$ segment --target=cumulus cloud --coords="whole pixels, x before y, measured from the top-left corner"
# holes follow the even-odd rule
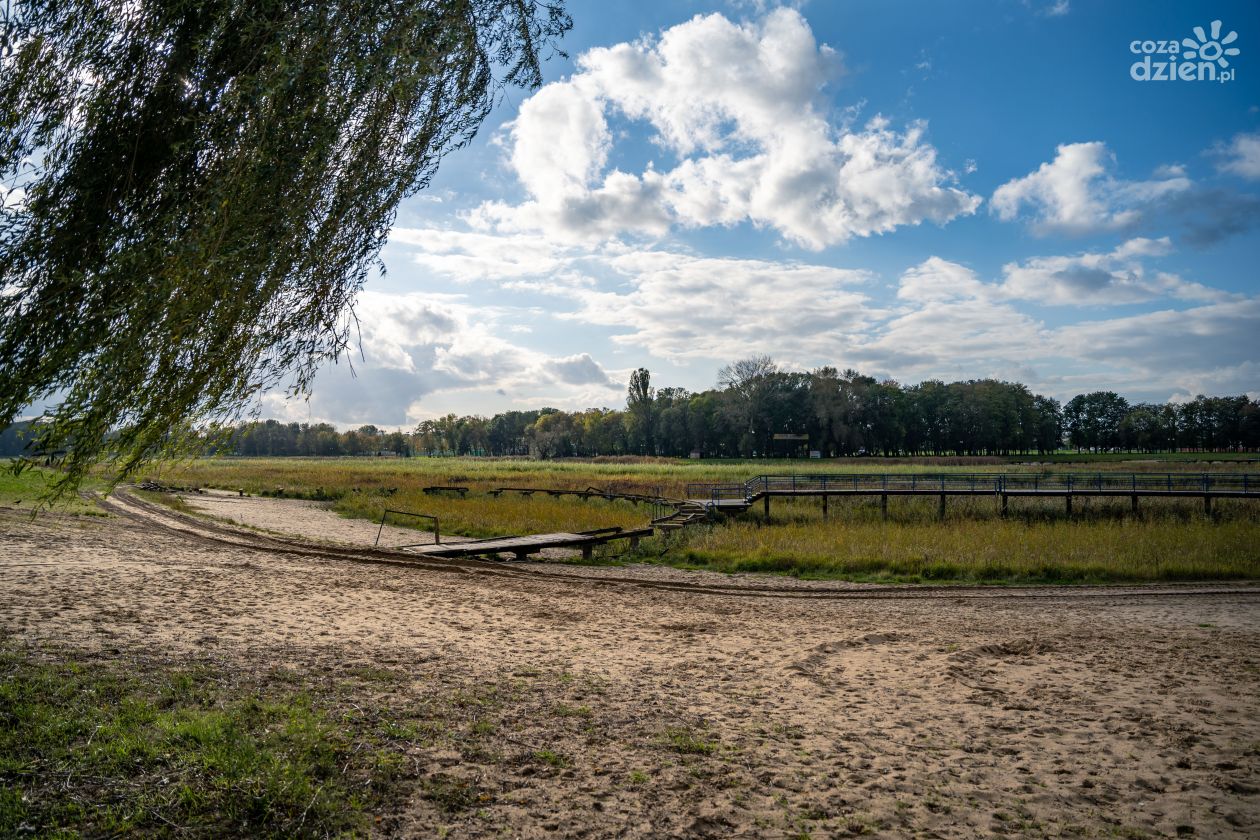
[[[473,224],[501,231],[542,231],[556,238],[589,242],[626,232],[657,237],[675,225],[687,227],[749,223],[779,231],[788,240],[813,249],[926,221],[942,224],[975,210],[981,199],[956,186],[954,175],[938,163],[936,151],[925,139],[926,125],[917,121],[900,131],[878,116],[859,129],[830,123],[818,99],[820,88],[842,70],[839,55],[827,45],[818,45],[806,20],[794,9],[778,8],[757,22],[736,24],[719,14],[699,16],[664,31],[659,37],[590,50],[577,59],[578,71],[571,79],[547,85],[523,104],[508,132],[509,162],[531,199],[519,205],[488,201],[469,216]],[[659,149],[677,163],[661,172],[651,165],[639,173],[607,168],[613,137],[608,121],[610,114],[649,125]]]
[[[1058,145],[1054,160],[1043,164],[1033,172],[1000,185],[991,198],[990,211],[1006,222],[1020,217],[1027,208],[1033,231],[1039,234],[1059,233],[1075,235],[1127,228],[1139,223],[1146,207],[1159,199],[1189,190],[1193,185],[1180,168],[1166,169],[1146,181],[1125,181],[1113,177],[1114,157],[1102,141]]]
[[[587,352],[571,356],[549,360],[544,365],[545,369],[558,381],[574,385],[587,385],[592,384],[611,385],[610,379],[606,371]]]
[[[912,292],[901,296],[913,304],[877,326],[867,339],[845,349],[848,358],[889,370],[911,380],[932,376],[1000,376],[1018,379],[1042,391],[1065,396],[1105,386],[1137,396],[1163,400],[1175,393],[1217,393],[1253,390],[1260,361],[1256,358],[1253,335],[1260,334],[1260,298],[1235,296],[1203,305],[1050,327],[1013,307],[997,284],[985,284],[967,267],[935,257],[907,270],[901,277],[902,288]],[[1125,256],[1164,253],[1168,244],[1161,240],[1130,240],[1110,253]]]
[[[1167,379],[1202,377],[1216,371],[1243,366],[1256,367],[1255,336],[1260,334],[1260,296],[1246,299],[1179,310],[1163,310],[1122,318],[1086,322],[1060,328],[1054,335],[1055,348],[1066,354],[1088,353],[1102,360],[1116,360],[1140,374]]]
[[[267,415],[292,420],[324,420],[340,424],[374,423],[387,426],[410,425],[434,413],[430,408],[434,399],[453,400],[462,414],[480,399],[492,394],[491,403],[501,410],[505,403],[537,407],[544,403],[572,409],[617,402],[622,389],[590,354],[552,355],[501,337],[515,332],[507,322],[521,313],[502,307],[473,305],[460,295],[425,293],[399,294],[365,290],[356,304],[360,340],[349,357],[318,372],[309,402],[286,401],[282,394],[267,394],[262,401]]]
[[[1260,132],[1254,133],[1238,133],[1228,143],[1219,145],[1213,151],[1217,159],[1217,166],[1223,172],[1234,174],[1249,179],[1260,179]]]
[[[1096,253],[1088,252],[1070,256],[1034,257],[1022,263],[1010,263],[1003,267],[1004,278],[1000,291],[1008,298],[1030,300],[1045,304],[1070,305],[1111,305],[1137,303],[1160,298],[1174,298],[1192,301],[1218,301],[1230,298],[1228,294],[1167,272],[1151,272],[1143,263],[1144,259],[1166,256],[1173,249],[1169,237],[1154,239],[1137,237],[1126,241],[1110,252]]]
[[[573,292],[580,307],[564,318],[611,328],[614,343],[640,348],[656,356],[680,362],[692,359],[729,359],[754,353],[773,353],[781,357],[818,358],[870,326],[880,310],[870,305],[866,296],[848,287],[870,280],[866,272],[785,262],[704,258],[668,252],[635,252],[607,259],[608,269],[624,278],[624,286],[613,290],[586,289]]]
[[[993,286],[983,282],[972,268],[934,256],[902,273],[896,297],[906,303],[847,349],[848,358],[905,377],[1007,375],[1012,359],[1029,358],[1041,343],[1041,325],[998,299]]]
[[[490,235],[476,232],[434,228],[414,228],[398,227],[390,232],[390,244],[412,246],[411,255],[416,264],[460,282],[479,280],[500,280],[547,274],[555,271],[562,265],[565,255],[560,247],[540,237],[529,235]]]
[[[973,270],[962,265],[933,256],[903,273],[896,295],[900,299],[920,303],[942,302],[983,297],[985,288]]]

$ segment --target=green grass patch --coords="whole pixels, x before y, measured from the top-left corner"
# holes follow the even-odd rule
[[[37,467],[29,467],[15,474],[10,464],[0,461],[0,506],[32,511],[48,509],[56,513],[79,515],[106,515],[95,503],[76,495],[64,497],[50,508],[42,500],[49,495],[51,484],[60,476],[56,471]],[[89,480],[81,487],[85,491],[99,489],[99,484]]]
[[[563,768],[571,766],[572,761],[567,755],[550,749],[544,748],[534,752],[534,758],[555,768]]]
[[[202,668],[158,672],[119,664],[61,659],[53,661],[8,648],[0,650],[0,836],[54,836],[134,834],[279,837],[361,833],[369,826],[369,810],[387,795],[395,762],[304,691],[231,687],[221,674]]]
[[[680,754],[689,755],[711,755],[719,749],[719,744],[714,741],[706,740],[690,728],[680,727],[670,727],[665,730],[663,734],[664,743],[667,748]]]

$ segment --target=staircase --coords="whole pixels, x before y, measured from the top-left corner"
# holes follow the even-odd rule
[[[675,510],[669,515],[652,520],[653,527],[666,531],[678,530],[690,525],[706,521],[709,517],[709,511],[705,505],[689,500],[661,500],[674,506]]]

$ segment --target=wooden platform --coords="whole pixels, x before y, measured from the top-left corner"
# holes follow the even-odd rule
[[[517,560],[525,560],[528,556],[549,548],[565,548],[581,550],[584,559],[589,559],[595,546],[622,539],[628,540],[631,548],[635,548],[641,538],[653,536],[653,528],[636,529],[627,531],[618,528],[578,533],[555,533],[493,538],[437,545],[416,546],[408,550],[426,556],[451,558],[512,553]]]

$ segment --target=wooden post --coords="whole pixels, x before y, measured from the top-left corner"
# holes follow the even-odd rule
[[[1002,492],[1001,497],[1001,516],[1006,517],[1008,514],[1008,495]]]
[[[888,514],[888,495],[885,493],[881,495],[881,512],[883,519],[887,520]]]
[[[764,516],[768,522],[770,515],[770,497],[767,493],[767,495],[763,496]]]
[[[1205,516],[1212,516],[1212,497],[1206,493],[1204,496],[1204,510]]]
[[[1134,515],[1138,514],[1139,510],[1139,498],[1137,494],[1133,494],[1131,497],[1131,508]]]
[[[822,498],[822,509],[823,519],[825,520],[829,518],[828,501],[829,497],[824,493],[821,498]]]
[[[1071,516],[1072,512],[1072,495],[1068,494],[1065,498],[1065,508],[1067,516]]]
[[[584,543],[581,548],[582,558],[585,562],[591,560],[593,551],[593,545],[590,543]]]
[[[629,548],[632,550],[639,548],[640,539],[637,535],[629,539]]]
[[[946,505],[946,495],[941,492],[939,499],[939,509],[938,513],[939,517],[942,521],[945,517]]]

